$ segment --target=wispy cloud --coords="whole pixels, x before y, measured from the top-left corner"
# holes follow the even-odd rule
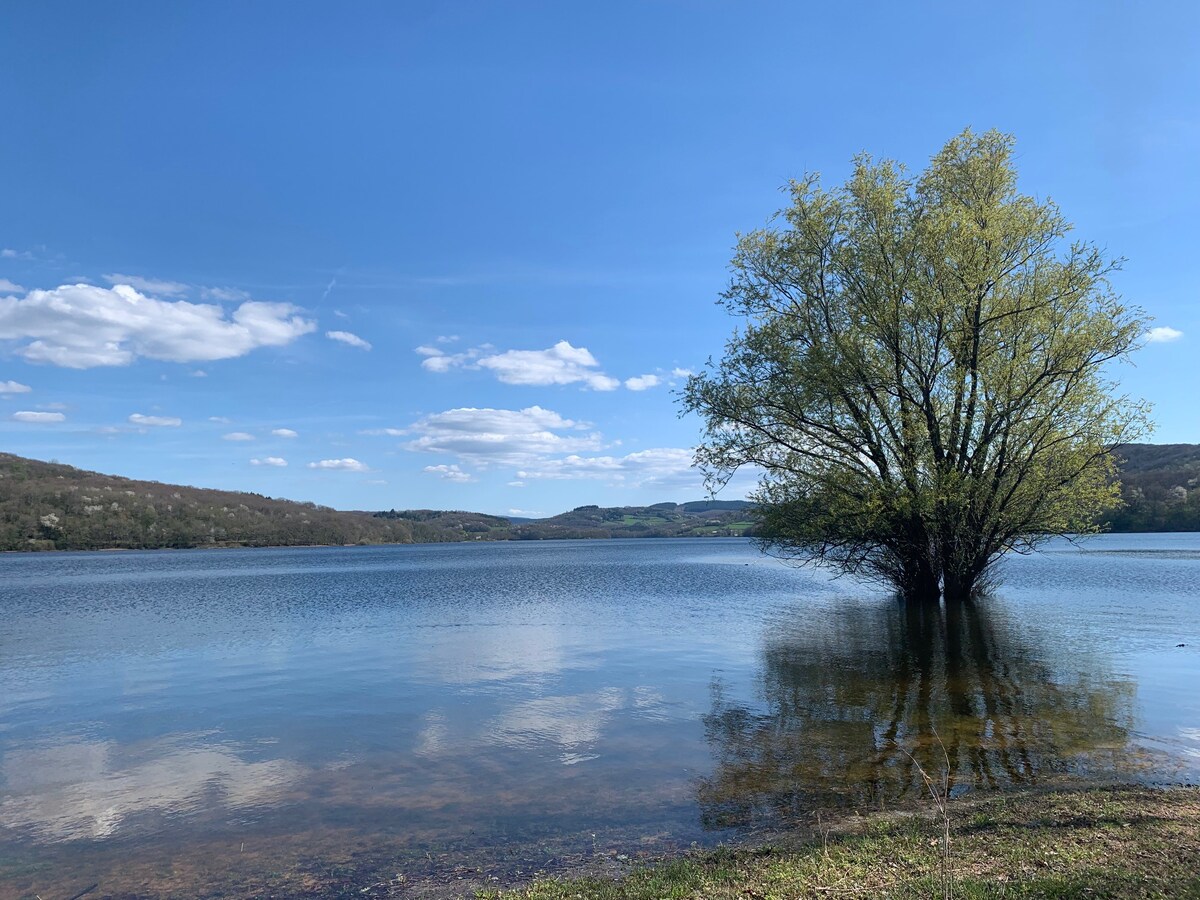
[[[330,339],[354,347],[364,350],[371,350],[372,346],[369,342],[350,332],[338,330],[325,332],[325,336]]]
[[[256,440],[255,436],[246,432],[231,432],[222,436],[223,440],[237,442],[253,441]]]
[[[299,436],[297,432],[291,429],[285,428],[276,428],[271,431],[271,434],[275,436],[290,439],[296,438]]]
[[[19,422],[39,424],[57,423],[65,421],[66,417],[63,413],[59,412],[25,411],[17,411],[12,414],[11,419]]]
[[[253,458],[249,460],[250,465],[255,466],[278,467],[285,467],[289,464],[286,459],[279,457],[270,456],[263,458]]]
[[[171,417],[151,415],[146,415],[138,413],[134,413],[128,417],[128,421],[132,424],[142,426],[167,427],[179,427],[182,423],[182,419],[177,417]]]
[[[311,469],[351,471],[358,472],[365,472],[370,471],[368,466],[357,459],[351,458],[344,458],[340,459],[327,459],[308,463],[307,467]]]
[[[173,297],[186,295],[190,287],[184,283],[172,281],[118,273],[111,273],[101,276],[111,285],[127,285],[144,294]]]
[[[0,395],[7,395],[23,393],[28,393],[32,390],[30,386],[11,380],[6,381],[0,381]]]
[[[228,287],[209,287],[200,287],[200,295],[202,299],[213,300],[220,302],[242,302],[251,299],[251,295],[246,291],[241,289]]]
[[[23,292],[24,288],[20,285],[15,283],[10,280],[4,278],[0,278],[0,293],[14,293]]]
[[[464,471],[456,464],[433,465],[424,467],[423,471],[427,473],[434,474],[442,479],[456,483],[466,483],[475,481],[474,476]]]

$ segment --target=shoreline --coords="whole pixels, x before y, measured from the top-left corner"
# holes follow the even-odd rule
[[[815,816],[811,825],[751,836],[729,847],[691,851],[619,866],[591,865],[517,884],[463,893],[441,892],[429,884],[419,895],[442,898],[473,896],[486,900],[653,900],[666,897],[713,898],[720,900],[805,897],[868,897],[923,898],[944,895],[963,897],[1200,897],[1200,786],[1115,785],[1002,792],[951,799],[944,812],[929,799],[921,809],[844,814],[830,820]],[[368,888],[362,896],[388,896]]]

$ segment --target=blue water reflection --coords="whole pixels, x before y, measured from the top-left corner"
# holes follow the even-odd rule
[[[761,557],[747,541],[719,539],[5,556],[0,563],[0,887],[18,896],[87,879],[141,893],[226,893],[303,877],[350,852],[359,872],[452,852],[460,859],[545,861],[546,847],[677,846],[729,837],[726,828],[831,802],[875,802],[901,796],[911,780],[896,767],[897,749],[925,746],[933,723],[961,754],[960,789],[997,786],[1047,775],[1187,780],[1200,772],[1200,535],[1109,536],[1009,562],[1005,583],[968,636],[987,658],[953,650],[945,631],[896,620],[893,602],[878,591]],[[980,763],[996,740],[1020,743],[1033,768]],[[930,655],[904,670],[927,637]],[[1000,713],[988,693],[1007,692]],[[868,792],[845,790],[848,782],[874,785]]]

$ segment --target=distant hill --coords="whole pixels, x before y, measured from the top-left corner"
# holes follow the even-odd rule
[[[585,507],[547,519],[519,520],[468,511],[410,510],[378,512],[339,511],[312,503],[276,499],[257,494],[206,489],[136,480],[0,453],[0,550],[68,550],[421,543],[473,540],[526,540],[552,538],[738,535],[749,529],[748,502],[707,501],[612,509]]]
[[[1110,515],[1108,524],[1112,531],[1127,532],[1171,531],[1200,531],[1200,444],[1130,444],[1118,447],[1116,451],[1120,460],[1123,507]]]
[[[459,537],[449,539],[522,540],[637,537],[736,536],[746,535],[753,524],[749,516],[753,505],[745,501],[697,501],[683,504],[661,503],[646,507],[603,507],[588,505],[545,519],[510,519],[460,511],[442,512],[426,510],[393,510],[374,514],[379,517],[409,523],[417,541],[425,540],[422,528],[432,525],[440,530],[428,540],[444,540],[449,529],[459,530]]]
[[[341,512],[314,504],[274,499],[256,494],[221,491],[133,480],[83,470],[65,465],[0,454],[0,550],[140,548],[184,548],[210,546],[279,546],[320,544],[413,543],[412,527],[407,522],[382,520],[369,514]]]
[[[743,536],[754,534],[753,505],[745,501],[664,502],[642,507],[584,506],[544,519],[511,518],[466,511],[408,510],[376,512],[340,511],[310,503],[275,499],[261,495],[138,481],[0,453],[0,550],[278,546],[336,544],[424,543],[471,540],[523,540],[633,537]],[[1129,444],[1118,448],[1125,505],[1110,516],[1105,526],[1114,531],[1200,531],[1200,445]]]

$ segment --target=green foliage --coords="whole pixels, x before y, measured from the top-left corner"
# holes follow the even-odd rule
[[[1110,530],[1128,532],[1183,531],[1200,531],[1200,445],[1190,444],[1162,445],[1131,444],[1119,447],[1115,450],[1119,461],[1123,504],[1107,517],[1106,525]]]
[[[1135,439],[1148,428],[1145,405],[1118,394],[1107,367],[1126,357],[1146,328],[1141,311],[1123,305],[1106,280],[1118,263],[1090,244],[1064,241],[1070,227],[1054,204],[1018,193],[1010,136],[965,132],[949,142],[918,178],[894,163],[860,156],[846,185],[825,190],[814,175],[790,185],[791,203],[769,227],[739,237],[724,305],[746,323],[731,339],[721,362],[689,380],[684,405],[706,418],[707,431],[696,460],[718,485],[745,464],[762,468],[758,495],[766,544],[785,554],[888,581],[911,596],[966,598],[977,588],[1000,553],[1028,549],[1048,535],[1093,530],[1098,515],[1118,502],[1111,447]]]
[[[380,521],[367,514],[340,512],[314,504],[274,499],[255,494],[211,490],[131,480],[0,453],[0,550],[55,550],[187,548],[221,546],[279,546],[325,544],[411,543],[414,537],[409,523]]]
[[[309,503],[275,499],[257,495],[132,480],[0,453],[0,550],[150,549],[237,546],[274,546],[449,542],[471,540],[535,540],[539,539],[742,535],[751,525],[745,520],[751,504],[744,501],[729,503],[658,504],[652,508],[587,506],[558,516],[518,524],[504,517],[464,511],[390,510],[376,513],[339,511]]]

